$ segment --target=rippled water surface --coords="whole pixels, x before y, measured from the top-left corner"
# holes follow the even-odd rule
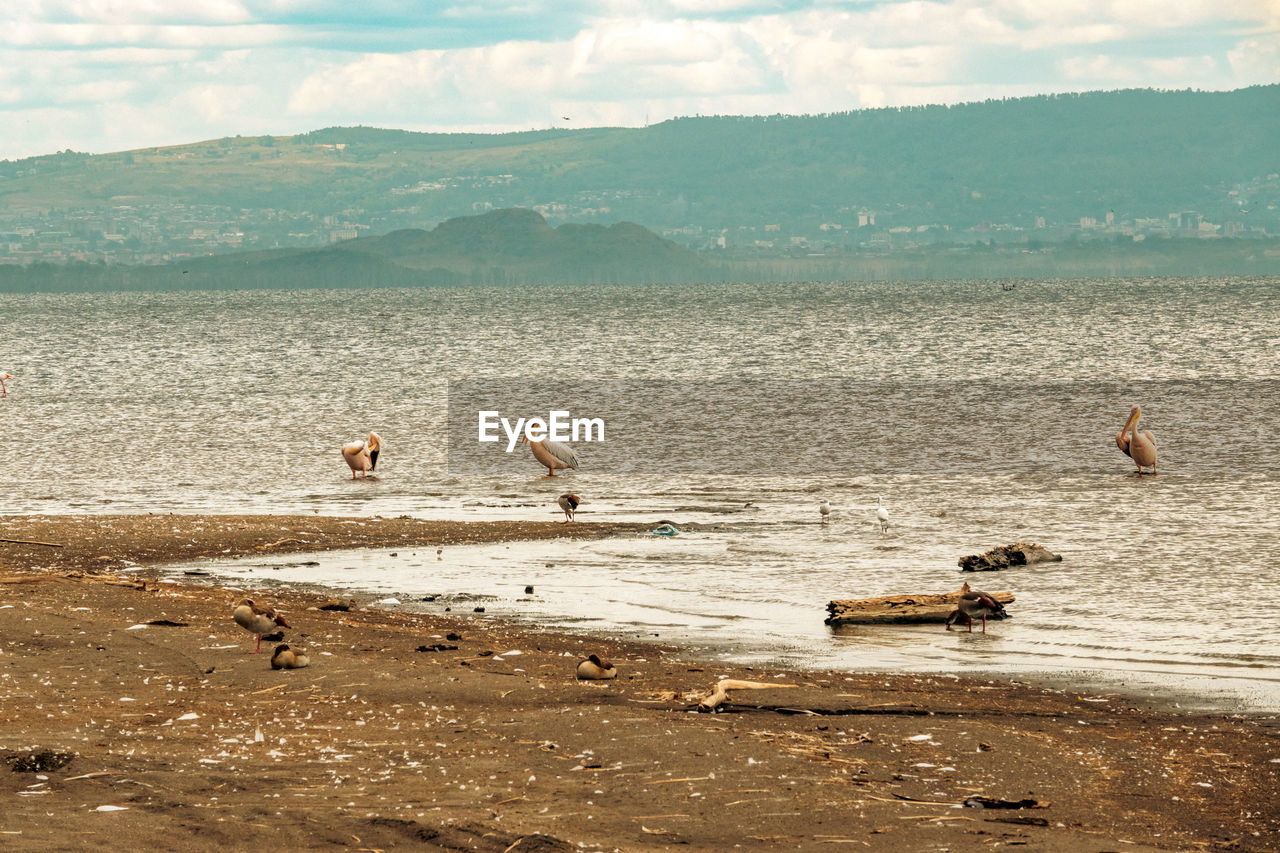
[[[0,370],[15,374],[0,405],[3,512],[294,512],[474,519],[555,518],[554,497],[568,487],[586,498],[579,517],[717,524],[671,539],[647,536],[578,543],[547,542],[399,553],[368,552],[227,564],[220,571],[260,582],[318,582],[443,604],[578,629],[683,642],[711,654],[789,665],[1062,675],[1086,686],[1181,686],[1205,706],[1280,710],[1280,660],[1273,633],[1280,622],[1280,393],[1280,282],[1273,279],[1023,281],[1010,291],[993,282],[517,288],[0,296]],[[517,383],[557,407],[556,391],[585,381],[618,380],[619,395],[643,386],[651,421],[614,424],[614,443],[580,446],[581,470],[547,481],[525,451],[476,470],[451,463],[447,418],[451,381]],[[1016,594],[1011,618],[973,636],[924,627],[827,629],[822,622],[829,599],[956,589],[963,580]],[[1035,540],[1064,555],[1064,562],[973,576],[958,573],[956,558],[1018,539]],[[1112,438],[1136,402],[1160,447],[1160,475],[1139,478]],[[375,429],[385,441],[376,479],[353,481],[336,448]],[[662,431],[683,424],[683,452],[662,459]],[[877,497],[892,513],[887,535],[872,525]],[[810,431],[792,441],[770,434],[800,419]],[[836,509],[822,525],[815,505],[827,497]]]

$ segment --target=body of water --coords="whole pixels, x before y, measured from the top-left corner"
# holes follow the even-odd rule
[[[763,285],[554,287],[0,296],[0,370],[14,374],[0,403],[0,513],[255,512],[474,519],[555,519],[561,490],[583,495],[579,519],[665,520],[697,527],[684,535],[488,546],[434,551],[369,552],[225,563],[225,577],[341,586],[438,608],[445,601],[568,629],[680,642],[705,653],[777,666],[1051,675],[1090,689],[1179,687],[1199,706],[1280,711],[1280,660],[1272,635],[1280,619],[1280,357],[1280,280],[1228,279],[985,281]],[[605,444],[578,444],[580,470],[549,480],[528,454],[469,442],[466,425],[487,395],[608,416]],[[822,622],[829,599],[954,590],[963,582],[1015,594],[1010,620],[989,624],[988,634],[945,633],[940,626],[827,629]],[[957,558],[1015,540],[1036,540],[1065,561],[974,576],[958,573]],[[1160,475],[1139,477],[1113,441],[1134,403],[1160,446]],[[385,441],[376,478],[353,481],[338,448],[376,429]],[[887,534],[873,523],[878,499],[890,510]],[[835,508],[826,524],[816,509],[825,497]]]

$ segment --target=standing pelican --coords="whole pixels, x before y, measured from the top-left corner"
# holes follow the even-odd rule
[[[827,521],[831,511],[831,505],[829,500],[825,499],[819,504],[818,508],[821,518],[824,523]]]
[[[889,525],[889,517],[887,509],[882,504],[881,496],[877,496],[877,508],[876,515],[881,535],[887,532]]]
[[[560,496],[557,501],[558,505],[565,512],[565,523],[572,521],[577,507],[581,504],[581,499],[578,495],[570,493],[565,493]]]
[[[953,611],[946,619],[946,630],[950,631],[952,622],[962,617],[967,620],[970,634],[972,630],[972,624],[974,616],[982,616],[982,631],[985,635],[986,618],[989,614],[994,618],[1003,618],[1007,615],[1002,604],[984,592],[972,590],[966,582],[962,588],[957,610]]]
[[[342,446],[342,455],[352,471],[353,480],[358,470],[363,478],[375,470],[381,446],[381,440],[376,432],[370,432],[367,440],[348,443]]]
[[[258,641],[254,653],[259,653],[262,640],[264,636],[275,631],[277,626],[287,628],[291,627],[280,614],[270,607],[264,607],[257,605],[250,599],[243,599],[235,608],[233,612],[233,619],[239,626],[256,635]]]
[[[4,396],[8,394],[4,384],[5,380],[13,378],[12,375],[6,372],[0,372],[0,396]]]
[[[1143,468],[1150,466],[1152,475],[1156,473],[1157,457],[1156,446],[1151,431],[1137,432],[1137,424],[1141,416],[1140,406],[1133,406],[1129,418],[1122,429],[1116,436],[1116,442],[1119,449],[1132,459],[1138,467],[1139,474],[1144,473]]]
[[[568,468],[579,469],[578,460],[570,447],[563,443],[545,439],[536,441],[530,440],[527,435],[521,435],[520,443],[528,443],[534,457],[539,463],[548,468],[548,476],[555,476],[555,470]]]

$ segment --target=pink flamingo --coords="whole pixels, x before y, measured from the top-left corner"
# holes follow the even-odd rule
[[[4,384],[5,380],[13,378],[11,374],[4,372],[0,374],[0,396],[7,396],[7,390]]]

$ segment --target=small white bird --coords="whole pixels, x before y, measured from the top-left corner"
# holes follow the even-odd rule
[[[818,508],[823,522],[826,522],[831,512],[831,505],[829,500],[825,499],[819,504]]]
[[[889,525],[889,515],[887,509],[882,504],[881,496],[877,496],[877,508],[876,515],[881,535],[887,532]]]
[[[565,513],[565,523],[573,521],[575,512],[581,502],[581,498],[577,495],[572,493],[565,493],[560,496],[557,501],[558,505]]]
[[[376,432],[370,432],[367,440],[351,442],[343,445],[342,450],[343,457],[351,469],[353,480],[358,470],[364,478],[371,472],[375,470],[381,446],[381,439]]]

